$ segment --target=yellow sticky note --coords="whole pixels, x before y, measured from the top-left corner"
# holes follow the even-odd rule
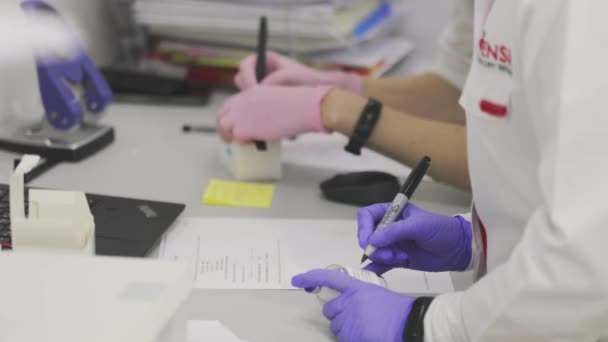
[[[244,207],[265,208],[270,208],[272,203],[275,189],[275,185],[268,184],[244,182],[224,181],[215,179],[211,179],[202,197],[202,203],[207,205],[228,206]]]

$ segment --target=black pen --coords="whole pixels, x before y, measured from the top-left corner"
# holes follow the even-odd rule
[[[425,175],[430,165],[431,160],[428,156],[424,156],[418,163],[409,175],[396,196],[391,205],[376,228],[376,231],[380,230],[384,228],[395,221],[407,205],[413,194]],[[361,260],[361,264],[365,262],[368,258],[371,255],[375,252],[377,248],[369,244],[365,250],[364,254]]]
[[[182,131],[185,133],[195,132],[198,133],[211,134],[216,132],[216,127],[212,126],[192,125],[184,124],[182,127]]]
[[[266,75],[266,60],[267,40],[268,36],[267,19],[264,15],[260,19],[258,35],[257,55],[256,72],[256,76],[258,83],[262,82]],[[264,151],[268,148],[266,142],[257,140],[254,142],[258,151]]]

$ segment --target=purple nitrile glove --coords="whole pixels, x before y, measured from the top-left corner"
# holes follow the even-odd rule
[[[300,86],[328,86],[334,88],[339,88],[360,96],[363,91],[363,79],[359,76],[352,73],[337,71],[323,71],[308,67],[280,54],[270,51],[267,54],[267,65],[268,75],[261,83],[267,85]],[[257,55],[251,55],[240,62],[239,71],[235,77],[235,83],[240,90],[245,90],[251,88],[258,83],[255,72],[257,59]]]
[[[318,269],[294,276],[292,280],[292,285],[299,288],[312,289],[323,286],[339,291],[341,295],[325,304],[323,308],[323,313],[326,318],[331,321],[330,326],[332,332],[340,342],[374,341],[402,341],[405,325],[415,298],[400,294],[376,285],[360,281],[342,272],[335,270]]]
[[[472,229],[471,224],[460,216],[448,216],[428,212],[409,203],[395,222],[376,232],[374,230],[390,206],[390,203],[374,205],[360,209],[358,213],[358,238],[360,247],[365,249],[369,243],[379,249],[369,257],[373,262],[365,268],[380,275],[393,268],[401,267],[415,270],[435,272],[448,271],[462,271],[466,269],[471,261],[472,251]]]

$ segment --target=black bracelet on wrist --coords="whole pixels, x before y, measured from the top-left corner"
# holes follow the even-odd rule
[[[379,119],[382,109],[382,103],[374,99],[369,99],[361,114],[349,141],[345,149],[347,151],[356,155],[361,155],[361,149],[365,144],[369,138]]]
[[[434,297],[418,297],[413,303],[406,324],[403,335],[403,341],[408,342],[424,342],[424,318],[427,311]]]

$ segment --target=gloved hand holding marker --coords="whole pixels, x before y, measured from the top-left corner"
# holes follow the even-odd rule
[[[388,225],[394,222],[401,214],[406,205],[425,175],[430,165],[431,159],[427,156],[423,157],[412,171],[406,180],[390,206],[375,230],[378,232],[382,230]],[[361,260],[362,265],[370,256],[376,252],[377,248],[369,243],[365,249],[365,252]]]
[[[363,78],[353,73],[337,71],[323,71],[308,67],[280,54],[266,50],[266,30],[261,22],[259,32],[257,53],[245,58],[240,64],[238,73],[235,77],[235,83],[241,92],[229,98],[219,110],[217,116],[217,126],[219,135],[227,143],[235,141],[242,144],[254,142],[272,141],[305,133],[318,132],[328,132],[321,119],[321,105],[324,99],[332,89],[341,89],[357,95],[363,95]]]
[[[375,232],[375,228],[389,208],[391,203],[374,204],[359,210],[358,217],[358,237],[360,248],[365,249],[370,245],[377,247],[377,251],[369,256],[372,263],[366,265],[365,269],[380,275],[395,268],[404,268],[428,272],[463,271],[469,266],[472,256],[472,228],[470,223],[460,216],[453,216],[438,214],[426,211],[412,204],[408,204],[395,222],[388,225],[385,229]]]
[[[358,238],[360,247],[366,251],[363,258],[365,261],[368,257],[373,261],[364,268],[379,275],[398,267],[428,272],[463,271],[469,266],[472,256],[472,228],[470,223],[462,217],[444,215],[428,212],[408,203],[412,195],[423,176],[430,163],[430,159],[424,157],[414,169],[404,184],[400,192],[393,203],[376,204],[360,209],[358,215]]]

